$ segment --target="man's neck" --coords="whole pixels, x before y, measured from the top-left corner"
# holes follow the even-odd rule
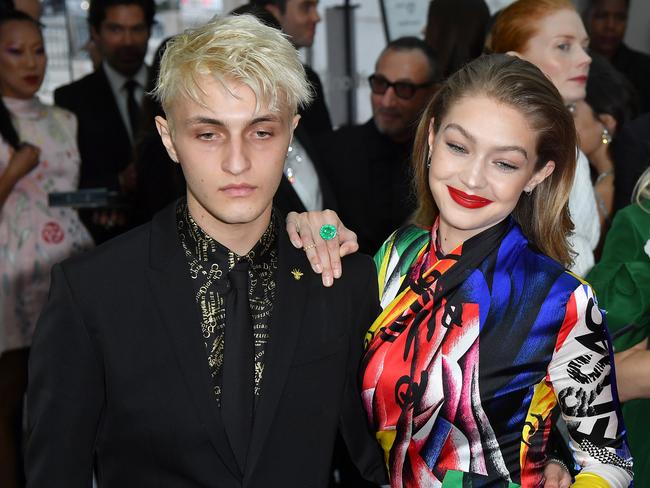
[[[188,198],[188,210],[192,218],[203,231],[226,248],[240,256],[246,255],[258,242],[268,227],[270,222],[272,211],[271,205],[257,218],[250,222],[242,223],[228,223],[221,221],[213,216],[206,210],[194,201]]]

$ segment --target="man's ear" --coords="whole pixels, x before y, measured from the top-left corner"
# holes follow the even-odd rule
[[[282,16],[282,12],[281,12],[279,7],[273,3],[268,3],[264,5],[264,8],[272,14],[276,19],[279,23]]]
[[[99,33],[95,27],[96,26],[90,26],[89,32],[90,34],[91,39],[97,44],[99,36]]]
[[[301,118],[300,114],[296,114],[292,119],[290,125],[290,131],[291,135],[289,143],[291,145],[292,141],[293,143],[294,132]]]
[[[162,142],[166,149],[169,156],[175,163],[179,163],[179,161],[175,148],[173,141],[171,129],[167,120],[161,116],[156,116],[155,121],[156,127],[161,138]]]
[[[298,125],[299,122],[301,118],[301,116],[300,114],[296,114],[293,118],[291,123],[291,127],[292,131],[294,131]]]

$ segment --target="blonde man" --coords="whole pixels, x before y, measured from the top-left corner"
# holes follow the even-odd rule
[[[340,428],[361,472],[375,482],[385,482],[383,463],[376,444],[367,431],[357,388],[356,374],[364,331],[377,313],[376,282],[371,261],[361,256],[346,258],[346,276],[329,289],[322,286],[303,253],[291,246],[271,205],[282,174],[284,158],[298,120],[297,107],[310,99],[309,89],[297,53],[283,35],[247,16],[215,19],[172,40],[164,56],[156,92],[167,114],[155,120],[170,157],[181,165],[187,182],[187,197],[159,213],[154,220],[80,258],[64,262],[54,270],[50,300],[39,322],[30,360],[28,486],[88,488],[95,468],[101,487],[326,487],[336,430]]]

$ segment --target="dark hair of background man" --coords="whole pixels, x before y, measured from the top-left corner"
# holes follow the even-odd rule
[[[133,5],[141,7],[144,13],[146,23],[149,28],[153,25],[156,8],[155,1],[153,0],[91,0],[88,15],[88,23],[97,30],[99,30],[101,24],[106,16],[106,11],[109,7],[125,5]]]

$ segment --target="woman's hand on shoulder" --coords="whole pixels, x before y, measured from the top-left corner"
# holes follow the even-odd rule
[[[10,159],[6,169],[6,175],[16,182],[18,181],[32,170],[38,165],[40,154],[40,149],[32,144],[24,143],[13,154]]]
[[[342,274],[341,257],[354,253],[358,250],[357,236],[354,232],[346,228],[340,220],[336,212],[330,210],[307,212],[300,213],[290,212],[286,217],[286,227],[290,240],[295,247],[303,249],[314,271],[321,274],[324,286],[332,286],[334,278],[339,278]],[[336,228],[336,234],[331,240],[324,240],[320,235],[321,226],[330,224]]]

